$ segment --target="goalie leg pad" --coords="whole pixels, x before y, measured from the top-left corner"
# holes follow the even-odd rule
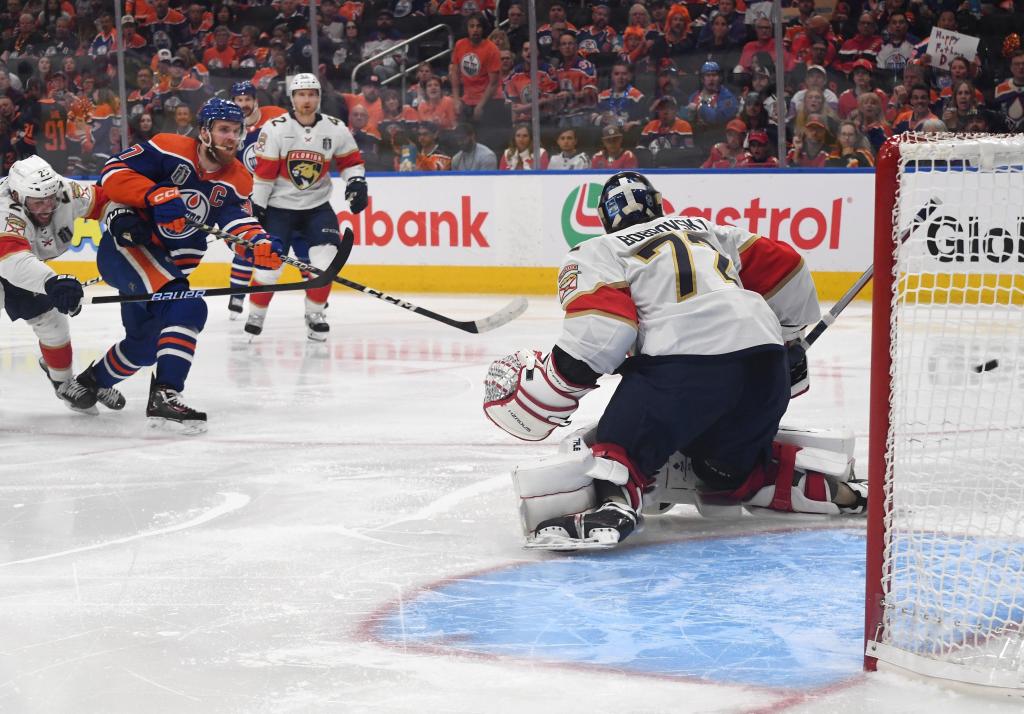
[[[867,483],[852,480],[852,459],[843,454],[817,449],[801,449],[791,445],[775,444],[773,450],[773,462],[765,467],[759,467],[740,491],[744,491],[743,502],[745,506],[765,508],[777,511],[826,515],[861,514],[867,510]],[[835,503],[845,487],[853,492],[854,498],[852,505],[839,506]]]
[[[557,455],[531,464],[517,466],[512,473],[513,484],[520,501],[519,511],[524,535],[531,537],[540,523],[551,518],[587,511],[596,505],[596,496],[592,477],[587,474],[594,461],[593,454],[588,450],[584,452]]]
[[[852,458],[854,453],[856,438],[852,430],[846,429],[826,429],[804,428],[782,424],[781,423],[773,442],[808,448],[822,449],[834,452],[843,453]]]
[[[577,429],[564,438],[559,442],[558,453],[562,454],[589,451],[596,441],[597,422],[590,425]]]

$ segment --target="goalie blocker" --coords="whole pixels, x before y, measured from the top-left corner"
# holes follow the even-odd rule
[[[693,504],[704,517],[739,517],[745,510],[837,516],[865,514],[867,502],[866,483],[855,479],[853,454],[855,439],[851,431],[839,430],[800,429],[781,426],[773,443],[773,456],[766,465],[755,468],[738,488],[723,490],[708,486],[717,478],[706,463],[695,463],[678,451],[655,475],[655,481],[643,490],[642,507],[644,515],[663,513],[675,504]],[[607,503],[597,508],[610,486],[628,488],[629,475],[622,464],[597,454],[592,448],[596,429],[592,427],[578,430],[561,442],[558,455],[517,467],[511,475],[520,501],[520,515],[527,548],[570,550],[612,547],[642,525],[640,517],[628,518],[629,511]]]

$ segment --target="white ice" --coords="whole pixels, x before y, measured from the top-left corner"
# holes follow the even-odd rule
[[[981,697],[890,673],[856,676],[844,686],[813,692],[734,686],[410,648],[375,641],[368,633],[376,615],[397,610],[423,586],[510,564],[561,557],[523,549],[508,471],[515,462],[550,454],[555,445],[515,442],[481,416],[482,377],[490,360],[521,347],[548,349],[558,334],[560,313],[553,299],[534,299],[524,317],[491,333],[472,336],[362,295],[334,293],[329,313],[333,333],[325,347],[306,342],[299,296],[277,295],[262,335],[253,344],[227,316],[226,302],[214,300],[184,397],[210,415],[210,433],[197,437],[170,437],[148,429],[143,415],[149,377],[141,373],[123,384],[128,408],[91,417],[71,413],[57,401],[36,363],[37,349],[29,326],[4,320],[0,333],[0,446],[0,712],[724,712],[1020,712],[1021,701]],[[816,426],[850,426],[859,434],[862,468],[867,427],[868,308],[860,302],[838,321],[812,351],[812,391],[794,404],[790,419]],[[72,320],[77,369],[98,358],[122,334],[116,308],[97,305]],[[784,525],[710,523],[683,509],[650,521],[631,547],[692,534]],[[509,300],[502,296],[407,296],[459,319],[483,317]],[[612,378],[580,408],[577,424],[596,419],[611,392]],[[834,596],[860,609],[862,593],[835,592]]]

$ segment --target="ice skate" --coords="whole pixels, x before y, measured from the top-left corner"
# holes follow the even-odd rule
[[[229,319],[233,321],[241,317],[244,310],[245,296],[243,295],[231,295],[228,302],[229,315]]]
[[[146,413],[151,425],[156,428],[164,428],[185,435],[195,435],[205,433],[207,429],[207,415],[184,404],[178,391],[168,386],[157,384],[154,377],[151,381],[150,393]]]
[[[315,312],[308,312],[304,315],[307,327],[307,338],[312,341],[318,342],[322,342],[326,341],[330,330],[330,327],[326,320],[325,314],[322,310]]]
[[[97,401],[108,409],[113,410],[122,410],[126,404],[126,400],[120,391],[113,387],[100,387],[96,381],[93,369],[94,364],[92,364],[74,379],[78,383],[90,391],[95,395]]]
[[[57,397],[62,401],[73,411],[96,416],[99,412],[95,405],[97,400],[96,394],[72,378],[64,382],[53,380],[50,376],[49,370],[44,360],[39,357],[38,364],[45,373],[53,388]]]
[[[250,309],[250,313],[244,327],[244,331],[252,336],[249,341],[262,333],[265,317],[265,313],[262,314]]]
[[[525,547],[529,549],[540,549],[560,551],[595,549],[606,549],[616,546],[637,529],[640,521],[638,514],[630,507],[618,502],[610,501],[591,511],[554,518],[540,523],[533,536],[528,538]]]

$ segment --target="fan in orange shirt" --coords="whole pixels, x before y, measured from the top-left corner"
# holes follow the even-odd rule
[[[441,79],[432,75],[426,82],[426,98],[418,104],[416,110],[419,120],[433,122],[442,128],[448,130],[454,129],[457,117],[457,109],[454,100],[449,96],[444,95],[441,86]]]

